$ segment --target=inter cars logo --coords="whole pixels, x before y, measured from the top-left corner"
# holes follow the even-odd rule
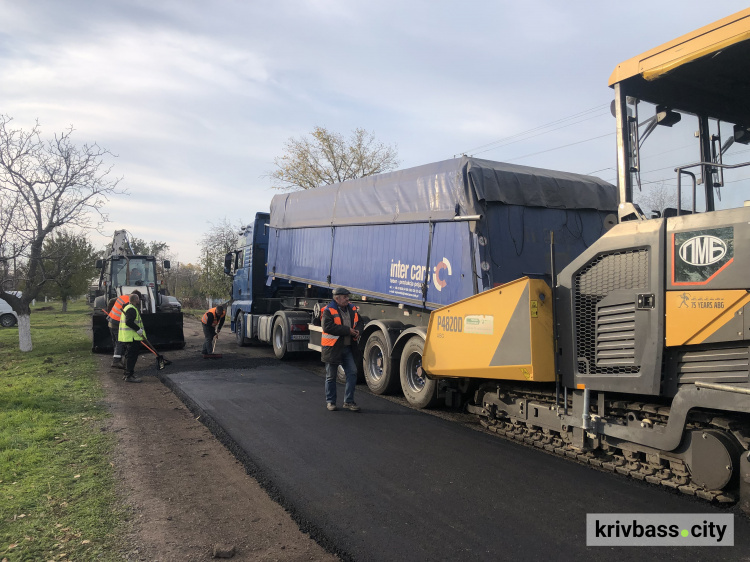
[[[702,235],[693,237],[683,243],[679,249],[679,255],[682,260],[690,265],[699,266],[704,266],[713,264],[721,260],[727,254],[727,244],[722,240],[714,236],[706,235]]]
[[[441,262],[436,265],[433,270],[433,274],[432,278],[434,285],[439,292],[447,285],[447,281],[444,277],[450,276],[452,274],[452,270],[451,265],[448,259],[444,257]],[[444,271],[447,271],[447,274],[443,274]]]

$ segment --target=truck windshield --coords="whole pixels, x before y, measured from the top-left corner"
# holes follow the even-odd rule
[[[156,281],[154,264],[154,260],[149,260],[145,258],[127,258],[123,257],[113,261],[112,266],[113,282],[116,286],[127,285],[154,285]]]
[[[658,217],[674,213],[678,206],[678,173],[674,170],[681,167],[684,171],[680,176],[680,206],[683,212],[703,212],[707,210],[703,167],[694,164],[701,162],[701,135],[710,147],[710,161],[718,165],[713,168],[712,178],[714,205],[716,210],[742,207],[750,187],[750,166],[740,166],[750,161],[750,146],[735,141],[735,124],[708,118],[708,131],[700,132],[699,118],[691,114],[675,111],[666,122],[679,120],[667,126],[654,124],[657,107],[650,103],[629,98],[628,113],[638,119],[637,139],[631,128],[631,146],[637,142],[640,149],[631,151],[631,158],[635,159],[633,170],[633,199],[647,216]],[[695,192],[693,188],[693,178],[692,173],[695,179]]]

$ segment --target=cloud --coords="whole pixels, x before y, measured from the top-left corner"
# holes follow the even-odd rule
[[[549,1],[527,3],[472,0],[459,4],[438,0],[366,2],[362,0],[192,1],[113,0],[106,2],[48,0],[0,3],[0,101],[0,110],[28,127],[38,117],[47,135],[73,124],[76,142],[97,142],[117,155],[114,172],[133,195],[112,201],[108,208],[114,229],[124,226],[140,238],[161,237],[187,261],[197,259],[197,243],[211,219],[248,220],[258,211],[267,210],[273,194],[266,176],[289,136],[301,136],[318,124],[346,134],[356,127],[365,127],[387,144],[397,144],[403,167],[426,164],[545,124],[607,102],[613,97],[606,80],[617,63],[746,6],[737,1],[709,5],[695,0],[652,2],[633,0],[625,10],[621,4],[586,1],[565,4]],[[611,117],[603,115],[598,119],[480,155],[492,159],[510,159],[538,153],[519,162],[582,172],[614,166],[614,143],[604,139],[549,152],[545,150],[614,130]]]

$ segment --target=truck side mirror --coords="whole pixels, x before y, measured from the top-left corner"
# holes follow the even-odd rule
[[[231,275],[231,269],[233,252],[232,252],[225,254],[224,267],[224,273],[227,275]]]
[[[164,260],[163,265],[164,269],[169,269],[171,268],[171,264],[169,260]]]
[[[97,269],[102,269],[103,265],[103,260],[101,259],[97,259],[95,263],[96,270]]]

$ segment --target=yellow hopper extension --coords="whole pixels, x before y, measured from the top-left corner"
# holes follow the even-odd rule
[[[432,378],[470,377],[474,378],[548,382],[555,380],[554,367],[552,293],[546,282],[525,277],[431,312],[422,365]]]

